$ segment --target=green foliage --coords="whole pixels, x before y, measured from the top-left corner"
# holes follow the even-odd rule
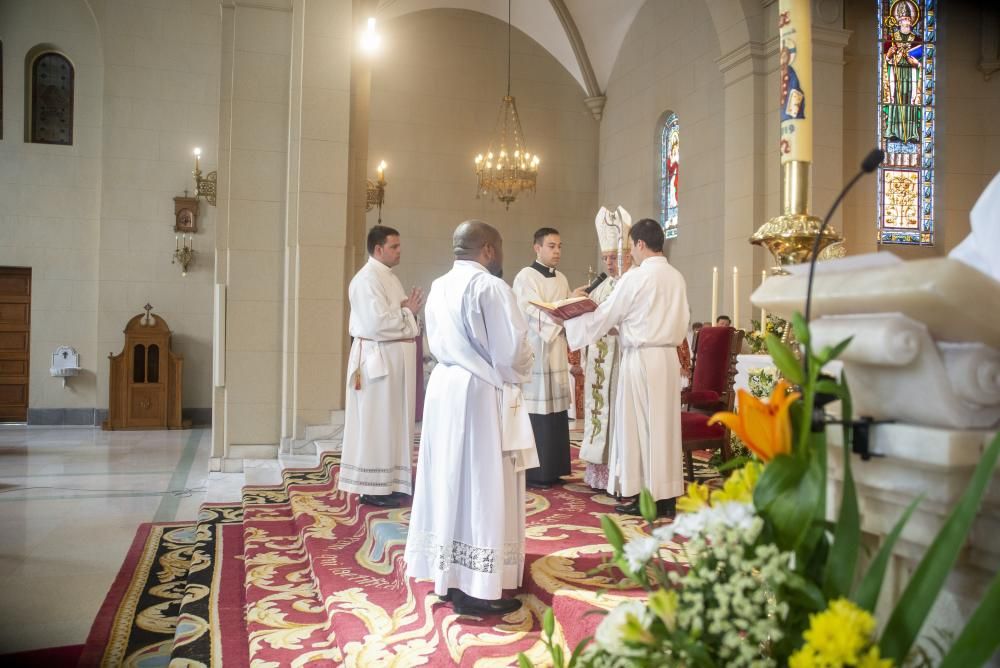
[[[823,465],[817,458],[806,459],[795,455],[781,455],[770,461],[762,473],[754,492],[754,504],[758,510],[773,525],[777,544],[783,549],[795,550],[803,540],[812,521],[822,509],[816,508],[822,499]]]
[[[829,557],[826,563],[823,588],[828,598],[832,599],[849,595],[853,580],[860,547],[860,514],[851,464],[851,431],[849,424],[852,418],[853,408],[845,377],[842,376],[841,384],[837,388],[842,399],[842,417],[844,423],[842,451],[843,457],[844,481],[839,516],[833,531],[834,535]]]
[[[793,384],[800,385],[804,382],[805,378],[801,364],[789,347],[784,344],[773,334],[767,335],[767,347],[772,359],[782,375]]]
[[[880,642],[883,657],[895,659],[898,663],[907,655],[960,552],[1000,455],[1000,435],[997,435],[987,449],[976,468],[966,490],[914,572],[887,623]]]
[[[992,581],[979,605],[954,643],[941,662],[939,668],[963,668],[967,666],[983,666],[1000,647],[1000,636],[997,632],[997,621],[1000,617],[1000,572]]]

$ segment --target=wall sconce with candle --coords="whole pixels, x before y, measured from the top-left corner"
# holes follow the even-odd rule
[[[193,173],[195,181],[195,197],[204,197],[211,206],[216,206],[217,182],[217,171],[212,171],[203,177],[200,168],[200,162],[201,148],[194,148],[195,166]]]
[[[381,213],[385,195],[385,189],[387,184],[385,177],[386,162],[382,160],[377,167],[377,180],[373,182],[371,179],[367,180],[366,199],[366,213],[376,207],[378,208],[378,223],[382,223]]]

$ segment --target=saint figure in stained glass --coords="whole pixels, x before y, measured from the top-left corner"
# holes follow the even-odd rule
[[[934,98],[936,59],[936,0],[877,0],[879,50],[878,71],[877,129],[879,145],[886,154],[885,161],[879,169],[878,190],[878,239],[879,243],[934,245],[934,157],[935,127]]]
[[[678,210],[679,160],[679,125],[677,115],[672,112],[665,120],[661,131],[660,142],[660,191],[661,221],[667,239],[677,237]]]
[[[885,137],[906,142],[920,142],[920,106],[921,100],[920,79],[923,50],[922,40],[914,31],[914,25],[919,16],[920,10],[912,0],[897,0],[892,6],[890,15],[885,20],[890,37],[886,42],[884,56],[886,63],[882,84],[885,89],[883,95],[887,103],[885,115]]]

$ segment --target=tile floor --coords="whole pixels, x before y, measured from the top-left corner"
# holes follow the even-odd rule
[[[137,432],[104,432],[99,429],[75,427],[33,427],[0,425],[0,601],[4,613],[0,617],[0,653],[84,642],[95,615],[120,566],[140,522],[194,520],[209,483],[208,461],[211,442],[209,429]],[[213,474],[213,500],[236,501],[245,478],[240,474]]]

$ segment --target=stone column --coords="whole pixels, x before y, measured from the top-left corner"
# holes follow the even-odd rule
[[[292,16],[292,45],[287,208],[284,255],[285,290],[282,401],[282,439],[289,445],[304,437],[305,426],[329,424],[331,411],[343,406],[344,368],[343,322],[347,320],[345,260],[347,256],[348,178],[350,123],[351,64],[355,41],[351,0],[294,0]]]
[[[281,426],[283,276],[288,135],[292,9],[290,0],[224,0],[220,127],[218,222],[216,241],[216,282],[227,285],[226,360],[225,384],[213,393],[213,469],[240,470],[244,458],[275,457]]]

